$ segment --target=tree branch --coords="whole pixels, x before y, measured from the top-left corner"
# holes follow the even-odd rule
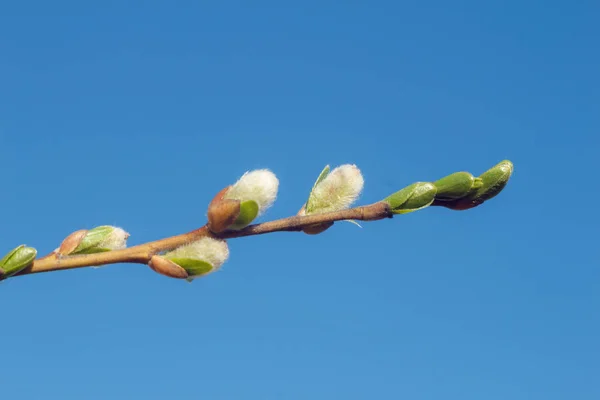
[[[272,205],[277,196],[279,181],[271,171],[265,169],[247,172],[233,185],[226,187],[217,194],[208,206],[206,225],[190,232],[124,249],[129,234],[121,228],[110,226],[99,226],[89,230],[83,229],[73,232],[62,241],[59,248],[46,256],[35,259],[38,250],[21,244],[0,259],[0,280],[21,275],[119,263],[135,263],[147,265],[156,272],[170,277],[191,280],[218,270],[229,256],[229,250],[224,240],[284,231],[302,231],[307,234],[319,234],[333,225],[335,221],[348,220],[372,221],[416,211],[431,206],[440,206],[454,210],[467,210],[478,206],[497,195],[506,185],[513,171],[513,164],[505,159],[476,178],[469,172],[457,172],[432,182],[416,182],[371,205],[347,208],[357,199],[363,188],[364,180],[360,171],[355,165],[346,164],[331,170],[328,165],[321,172],[300,212],[295,216],[254,225],[250,225],[254,219]]]
[[[303,216],[295,216],[249,226],[241,230],[231,230],[218,234],[213,233],[205,226],[190,232],[120,250],[115,250],[107,252],[82,255],[63,256],[55,253],[36,259],[32,265],[19,272],[15,276],[63,270],[86,267],[120,263],[131,263],[148,264],[153,255],[173,249],[207,236],[215,238],[228,239],[287,231],[299,231],[308,226],[334,222],[344,220],[353,220],[370,221],[393,217],[389,205],[383,202],[378,202],[370,205],[326,213]]]

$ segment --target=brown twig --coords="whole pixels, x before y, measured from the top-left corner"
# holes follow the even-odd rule
[[[30,266],[20,272],[14,276],[46,272],[119,263],[131,263],[148,264],[153,255],[173,249],[207,236],[224,239],[228,239],[286,231],[300,231],[305,227],[313,225],[344,220],[353,220],[370,221],[393,217],[388,204],[381,202],[373,204],[340,211],[304,216],[295,216],[249,226],[239,231],[227,231],[217,234],[213,233],[205,226],[190,232],[120,250],[84,255],[62,256],[54,253],[38,259]]]

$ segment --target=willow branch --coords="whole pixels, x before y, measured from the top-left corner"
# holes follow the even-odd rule
[[[148,264],[153,255],[170,250],[208,236],[223,239],[228,239],[265,234],[274,232],[299,231],[308,226],[334,222],[344,220],[353,220],[370,221],[393,217],[389,205],[383,202],[378,202],[373,204],[339,211],[305,216],[294,216],[254,225],[236,231],[232,230],[217,234],[213,233],[205,226],[190,232],[120,250],[115,250],[107,252],[83,255],[62,256],[55,253],[36,259],[32,265],[19,272],[16,276],[86,267],[120,263],[129,263]]]
[[[284,231],[301,231],[307,234],[318,234],[326,230],[337,221],[346,220],[369,221],[390,218],[394,215],[417,211],[430,206],[440,206],[453,210],[467,210],[478,206],[497,195],[506,185],[513,171],[513,164],[505,159],[476,178],[469,172],[457,172],[432,182],[416,182],[390,195],[381,201],[370,205],[352,208],[347,208],[356,200],[363,188],[364,180],[360,171],[355,165],[345,164],[331,171],[329,166],[325,167],[317,179],[306,202],[296,216],[253,225],[252,221],[276,200],[279,181],[270,170],[256,170],[246,173],[233,185],[226,187],[217,194],[208,206],[206,225],[190,232],[124,249],[129,234],[121,228],[110,226],[101,226],[88,230],[84,229],[73,232],[62,241],[60,247],[45,257],[35,259],[38,250],[21,244],[0,259],[0,280],[21,275],[119,263],[135,263],[148,265],[155,272],[174,278],[191,280],[215,271],[225,262],[229,255],[228,247],[224,240]]]

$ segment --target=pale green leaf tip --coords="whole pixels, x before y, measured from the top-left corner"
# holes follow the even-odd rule
[[[258,216],[260,210],[259,206],[255,201],[251,200],[247,200],[240,203],[240,212],[237,218],[233,224],[228,228],[234,230],[238,230],[242,229],[251,224],[254,219]]]
[[[205,261],[197,259],[189,258],[167,258],[171,261],[185,269],[188,274],[191,278],[186,279],[191,279],[205,275],[213,271],[214,267],[209,263]]]
[[[313,195],[316,187],[329,175],[330,171],[330,165],[326,165],[317,178],[312,188],[306,203],[305,202],[304,210],[306,214],[307,214],[313,211],[313,203],[312,199],[314,199]]]

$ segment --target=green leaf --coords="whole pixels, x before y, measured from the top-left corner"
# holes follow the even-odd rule
[[[312,200],[313,196],[312,196],[315,189],[318,185],[321,182],[329,175],[330,171],[330,166],[326,165],[319,175],[312,188],[307,201],[306,203],[305,210],[306,214],[312,212],[313,208]]]
[[[475,181],[473,175],[467,172],[457,172],[433,182],[437,189],[436,200],[446,201],[461,198],[469,194],[473,188]]]
[[[197,259],[187,258],[167,258],[183,268],[187,271],[190,276],[199,276],[207,274],[213,270],[213,266],[209,263],[205,261]]]
[[[481,185],[474,194],[469,197],[481,203],[490,199],[499,194],[508,182],[512,174],[514,167],[511,161],[504,160],[484,173],[479,177],[482,183]]]
[[[110,226],[99,226],[88,231],[86,235],[78,246],[71,254],[88,254],[109,251],[111,250],[97,247],[114,231],[114,227]]]
[[[389,204],[392,210],[396,209],[402,206],[410,197],[413,191],[417,184],[418,183],[414,183],[394,193],[383,200],[385,202]]]
[[[417,182],[406,187],[384,199],[383,201],[389,204],[392,212],[396,214],[403,214],[419,210],[432,204],[435,198],[437,191],[436,187],[432,183],[426,182]]]
[[[7,277],[11,276],[19,272],[33,263],[37,254],[37,250],[31,247],[27,247],[24,245],[20,245],[7,254],[7,255],[0,260],[0,267],[4,273],[4,276]]]
[[[3,257],[0,261],[0,268],[2,268],[6,263],[16,252],[25,247],[25,245],[20,245],[12,250]]]
[[[238,230],[247,226],[257,217],[259,210],[259,206],[255,201],[251,200],[247,200],[240,203],[240,213],[233,225],[229,228],[232,229]]]

